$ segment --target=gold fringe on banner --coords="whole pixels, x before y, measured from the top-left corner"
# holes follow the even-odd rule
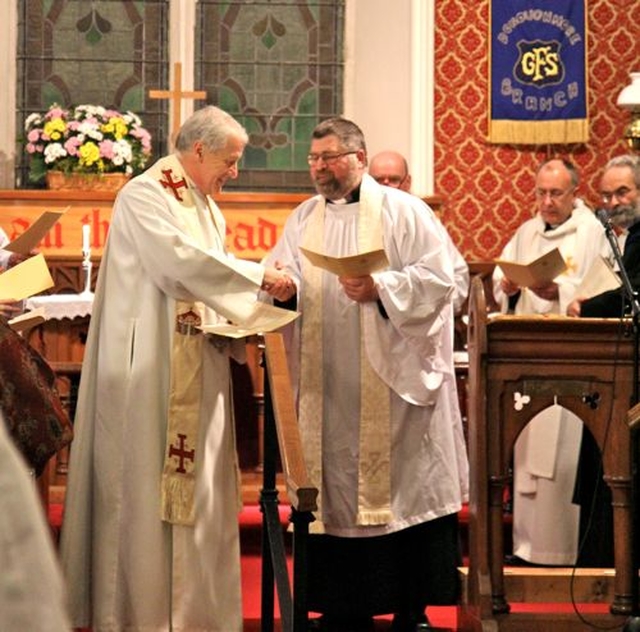
[[[559,144],[582,143],[589,142],[589,123],[587,119],[566,119],[568,120],[535,121],[489,120],[489,142],[509,144]]]

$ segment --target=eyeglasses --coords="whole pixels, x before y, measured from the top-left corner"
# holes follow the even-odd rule
[[[610,202],[615,197],[619,200],[623,199],[630,193],[635,190],[625,186],[622,186],[612,192],[606,191],[601,191],[600,193],[602,201],[606,203]]]
[[[327,165],[331,166],[337,162],[337,160],[344,156],[353,154],[357,153],[357,150],[335,153],[309,154],[307,156],[307,161],[310,166],[316,163],[321,160]]]
[[[397,187],[404,182],[407,177],[406,175],[404,176],[385,176],[373,177],[379,184],[387,185],[393,187]]]
[[[548,196],[553,200],[559,199],[574,189],[565,189],[567,190],[555,189],[548,190],[542,189],[536,189],[535,192],[536,197],[543,199]]]

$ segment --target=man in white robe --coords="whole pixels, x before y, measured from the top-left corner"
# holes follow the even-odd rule
[[[250,315],[261,287],[276,295],[288,282],[280,271],[249,261],[235,260],[224,251],[225,221],[211,196],[219,192],[227,179],[237,177],[237,165],[248,139],[245,130],[230,116],[212,105],[195,112],[183,125],[176,140],[176,153],[164,158],[126,185],[117,197],[99,275],[81,379],[71,454],[61,544],[62,563],[70,593],[70,607],[73,625],[99,631],[156,632],[239,632],[242,628],[239,545],[237,514],[239,499],[231,404],[229,356],[237,350],[222,340],[206,340],[196,326],[228,319],[239,324]]]
[[[4,420],[0,414],[0,569],[0,630],[39,632],[65,632],[71,629],[65,606],[64,586],[51,536],[36,489],[35,480],[31,477],[25,462],[7,433]]]
[[[517,440],[514,452],[513,555],[530,563],[550,565],[571,565],[575,563],[578,549],[579,509],[572,501],[583,422],[576,415],[559,406],[554,406],[538,414],[527,426]],[[538,213],[520,227],[505,247],[499,258],[520,263],[528,263],[557,247],[567,264],[567,269],[552,282],[536,288],[519,287],[496,266],[493,275],[494,296],[503,311],[518,314],[564,314],[580,282],[598,256],[610,257],[610,250],[602,225],[575,194],[579,183],[577,171],[571,163],[556,158],[542,164],[536,175],[535,192]]]
[[[426,604],[456,602],[457,514],[467,495],[467,460],[455,386],[452,337],[453,268],[440,225],[426,205],[413,195],[379,185],[365,173],[367,160],[364,136],[355,124],[342,118],[320,122],[313,132],[309,157],[310,173],[319,194],[300,205],[287,220],[283,234],[267,261],[283,266],[297,284],[297,308],[302,313],[290,346],[294,376],[299,373],[299,415],[307,465],[313,480],[320,488],[319,509],[310,542],[309,608],[324,614],[316,625],[331,632],[370,630],[374,614],[395,612],[394,631],[409,632],[425,622]],[[300,245],[337,258],[383,248],[390,263],[383,269],[363,276],[339,277],[311,266],[300,250]]]

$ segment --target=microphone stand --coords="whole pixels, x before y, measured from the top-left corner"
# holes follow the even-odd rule
[[[640,456],[637,423],[630,428],[631,499],[631,547],[632,569],[631,604],[631,612],[621,632],[640,632],[640,614],[638,568],[640,543],[636,542],[640,536],[638,512],[640,501],[638,468],[640,464]],[[640,402],[640,396],[638,380],[639,364],[640,336],[639,332],[640,310],[637,293],[634,291],[623,263],[617,237],[614,231],[606,210],[598,210],[596,215],[603,225],[619,269],[624,291],[631,305],[632,313],[633,348],[633,391],[631,407]]]

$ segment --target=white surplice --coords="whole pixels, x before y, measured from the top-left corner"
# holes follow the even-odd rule
[[[202,395],[196,465],[195,526],[174,526],[160,520],[160,484],[165,451],[171,345],[175,325],[175,300],[203,302],[206,322],[247,317],[256,299],[265,268],[258,264],[234,259],[224,253],[225,220],[213,203],[193,190],[195,205],[187,215],[170,190],[146,173],[129,182],[117,197],[100,270],[81,379],[69,471],[61,546],[63,566],[69,587],[73,625],[92,626],[93,632],[122,630],[152,632],[238,632],[242,629],[238,523],[238,484],[231,411],[229,353],[205,341],[202,352]],[[174,182],[184,177],[174,156],[160,163],[172,171]]]
[[[356,526],[358,484],[358,455],[360,416],[359,305],[347,298],[336,276],[323,272],[322,326],[324,371],[322,452],[323,492],[323,519],[326,533],[342,536],[369,536],[389,533],[459,511],[468,491],[468,466],[455,385],[452,344],[452,308],[453,268],[440,227],[424,202],[404,192],[384,187],[382,206],[383,242],[391,267],[373,275],[388,319],[383,318],[375,301],[362,306],[374,312],[375,333],[365,338],[367,357],[391,393],[390,493],[393,518],[387,525]],[[288,219],[282,237],[267,259],[283,263],[299,285],[298,308],[305,318],[305,288],[302,281],[300,252],[305,226],[319,198],[315,197],[301,204]],[[358,204],[340,205],[327,202],[324,226],[323,252],[334,257],[357,254]],[[299,353],[299,326],[297,322],[289,346],[292,358],[295,376]]]
[[[72,630],[65,608],[65,597],[62,578],[48,525],[36,490],[35,481],[30,475],[24,460],[7,433],[4,420],[0,416],[0,569],[0,630],[13,631],[46,632],[52,631],[63,632]]]
[[[572,565],[575,561],[578,549],[579,507],[572,502],[582,431],[582,421],[571,412],[559,406],[554,406],[539,413],[525,428],[518,438],[514,453],[514,477],[513,554],[533,563],[556,565]],[[521,225],[498,258],[521,263],[528,263],[557,247],[567,263],[567,270],[555,279],[559,289],[559,299],[552,301],[542,299],[526,288],[522,290],[515,309],[515,314],[565,314],[577,287],[595,259],[601,255],[611,260],[612,254],[602,226],[593,213],[578,200],[570,218],[556,228],[545,231],[544,222],[539,214]],[[507,311],[508,299],[500,289],[500,281],[504,275],[497,266],[493,274],[494,294],[503,311]]]

